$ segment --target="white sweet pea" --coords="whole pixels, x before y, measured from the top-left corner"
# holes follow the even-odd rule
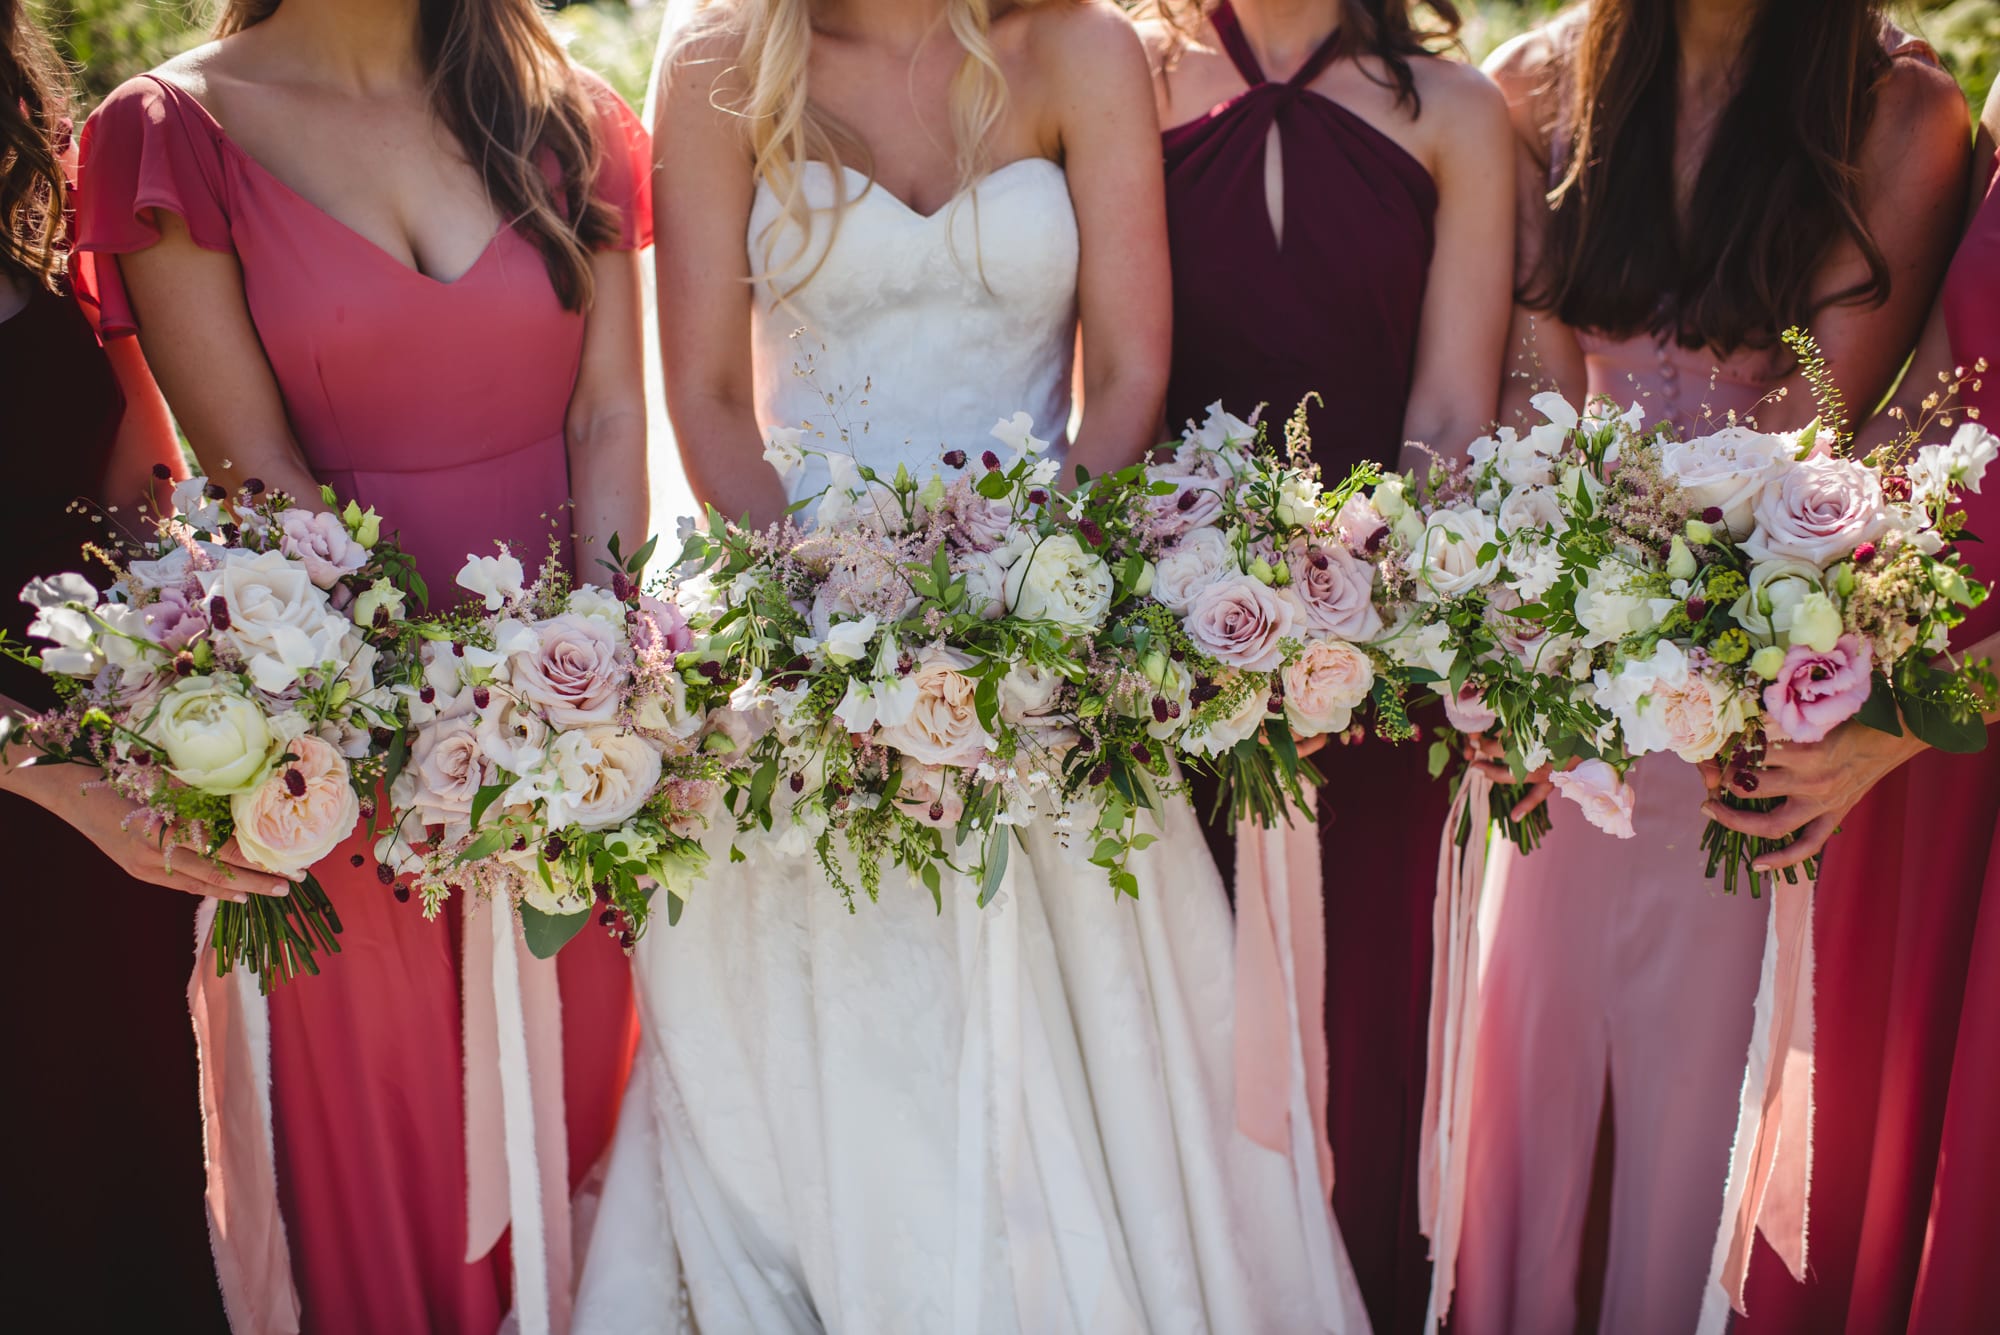
[[[790,481],[805,465],[805,453],[802,444],[804,433],[801,429],[788,427],[771,427],[768,433],[763,456],[784,481]]]
[[[865,735],[874,728],[877,718],[877,703],[870,685],[857,678],[851,678],[844,695],[832,712],[847,733]]]
[[[1921,447],[1906,470],[1913,489],[1912,499],[1919,504],[1927,504],[1948,495],[1953,488],[1979,493],[1986,469],[2000,454],[2000,440],[1978,423],[1966,423],[1959,428],[1947,445],[1928,444]]]
[[[469,554],[463,568],[458,572],[455,583],[482,598],[487,611],[498,611],[509,599],[517,597],[524,591],[525,572],[519,560],[503,547],[499,555],[482,557]]]
[[[218,529],[224,517],[220,502],[207,497],[208,478],[198,476],[189,478],[175,485],[171,494],[172,506],[178,516],[194,528],[211,531]]]
[[[822,646],[826,659],[832,663],[844,666],[858,661],[866,656],[869,644],[879,628],[879,621],[872,613],[857,620],[835,622],[829,629]]]
[[[1577,410],[1559,392],[1547,391],[1533,396],[1530,401],[1531,406],[1543,415],[1548,422],[1566,432],[1574,430],[1581,420]]]
[[[1287,475],[1280,486],[1276,507],[1276,516],[1279,522],[1290,527],[1303,527],[1312,523],[1317,515],[1318,500],[1323,488],[1317,478],[1304,472]]]
[[[1032,435],[1033,420],[1029,413],[1018,411],[1010,417],[997,420],[990,434],[1012,450],[1017,461],[1031,454],[1040,455],[1048,449],[1049,441]]]

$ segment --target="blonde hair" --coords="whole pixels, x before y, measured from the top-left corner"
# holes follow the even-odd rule
[[[788,224],[797,230],[798,246],[785,263],[795,262],[810,251],[814,210],[806,200],[800,176],[805,163],[825,163],[835,183],[831,225],[836,232],[849,203],[843,168],[853,167],[874,184],[873,157],[857,134],[811,101],[807,72],[812,33],[812,0],[696,0],[662,52],[662,80],[671,79],[691,48],[707,39],[727,38],[733,48],[734,94],[715,105],[744,121],[755,174],[771,187],[781,213],[764,234],[766,270],[773,270],[777,235]],[[971,193],[990,167],[987,139],[1005,113],[1009,91],[989,34],[992,18],[991,0],[944,0],[943,21],[965,53],[949,89],[949,121],[958,182],[951,209]],[[810,271],[779,296],[790,296],[810,281],[831,248],[831,237]],[[1016,5],[1034,5],[1046,0],[1015,0]]]

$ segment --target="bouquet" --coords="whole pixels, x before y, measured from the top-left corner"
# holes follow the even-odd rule
[[[379,517],[322,489],[323,511],[308,511],[251,479],[233,496],[201,477],[173,488],[174,517],[159,519],[151,536],[86,549],[109,579],[103,591],[77,572],[32,581],[21,596],[38,610],[29,633],[45,647],[11,653],[52,678],[62,707],[25,721],[22,734],[44,763],[74,762],[99,767],[109,787],[138,805],[136,818],[165,849],[212,855],[233,840],[244,861],[293,882],[289,895],[218,904],[211,934],[219,974],[241,962],[257,972],[261,987],[319,970],[318,952],[337,952],[340,921],[310,869],[354,830],[383,773],[387,737],[399,726],[399,702],[390,684],[404,631],[400,616],[407,597],[425,598],[423,585],[407,555],[381,538]]]
[[[1965,519],[1954,498],[1979,486],[2000,445],[1977,423],[1966,423],[1945,443],[1919,444],[1920,427],[1862,459],[1852,457],[1842,436],[1818,423],[1794,433],[1767,433],[1737,424],[1685,440],[1601,402],[1581,413],[1545,395],[1536,402],[1544,416],[1553,493],[1536,499],[1535,538],[1554,554],[1524,585],[1517,570],[1474,593],[1458,614],[1462,622],[1478,604],[1540,643],[1530,673],[1503,670],[1486,680],[1486,699],[1511,732],[1509,751],[1527,769],[1550,760],[1580,762],[1554,781],[1601,828],[1629,838],[1632,795],[1622,776],[1637,756],[1667,750],[1690,762],[1714,760],[1735,775],[1734,788],[1754,792],[1758,760],[1770,742],[1816,743],[1848,718],[1895,733],[1905,727],[1942,751],[1972,751],[1985,745],[1980,717],[1995,695],[1995,678],[1986,663],[1945,660],[1950,630],[1987,596],[1956,549]],[[1708,870],[1731,891],[1759,854],[1783,844],[1743,835],[1711,822],[1704,836]],[[1841,418],[1810,340],[1790,338],[1822,400],[1822,422]],[[1762,809],[1771,806],[1724,788],[1722,801]],[[1513,550],[1504,534],[1491,545],[1503,568]],[[1512,446],[1497,440],[1488,454],[1497,462]],[[1525,508],[1515,491],[1494,503]]]
[[[470,556],[455,581],[476,599],[414,626],[420,640],[412,680],[397,687],[409,720],[408,742],[387,759],[391,815],[376,847],[379,874],[401,900],[418,894],[426,918],[434,918],[453,894],[468,892],[503,898],[518,910],[527,946],[540,958],[552,956],[595,919],[628,947],[645,929],[655,891],[666,889],[671,922],[708,861],[699,838],[721,768],[699,746],[705,717],[692,709],[676,659],[692,642],[685,620],[673,603],[640,592],[637,582],[654,544],[624,558],[615,537],[609,544],[611,587],[575,583],[552,554],[530,583],[520,561],[501,545],[494,556]]]

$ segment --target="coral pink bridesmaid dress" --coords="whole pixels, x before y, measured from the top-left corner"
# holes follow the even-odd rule
[[[1199,118],[1165,131],[1166,182],[1174,292],[1174,348],[1167,406],[1169,424],[1200,417],[1213,400],[1244,416],[1261,401],[1276,432],[1305,394],[1317,391],[1325,403],[1312,411],[1315,457],[1332,481],[1364,459],[1396,467],[1433,242],[1437,190],[1423,164],[1361,117],[1309,88],[1337,52],[1336,33],[1284,83],[1266,80],[1227,0],[1210,20],[1247,89]],[[1367,743],[1322,750],[1314,761],[1327,780],[1319,790],[1326,943],[1325,1016],[1335,1213],[1376,1331],[1412,1331],[1422,1324],[1429,1276],[1427,1245],[1418,1230],[1417,1180],[1426,1054],[1435,858],[1449,794],[1428,776],[1425,746]],[[1284,175],[1283,245],[1274,236],[1264,190],[1264,153],[1273,125],[1280,135]],[[1228,815],[1211,820],[1214,786],[1197,782],[1195,800],[1226,881],[1236,863]]]
[[[1926,751],[1888,776],[1851,812],[1826,852],[1816,897],[1813,1167],[1806,1279],[1797,1282],[1759,1236],[1739,1331],[1863,1335],[1905,1331],[1944,1335],[1994,1328],[2000,1308],[1993,1267],[2000,1256],[2000,736],[1990,736],[1987,750],[1968,756]],[[2000,188],[1991,188],[1948,273],[1942,300],[1955,363],[1970,367],[1982,356],[1991,368],[1963,398],[1990,428],[2000,421]],[[1980,494],[1966,496],[1969,560],[1989,587],[2000,579],[2000,467],[1989,468]],[[1975,610],[1952,638],[1962,649],[2000,631],[2000,595]]]
[[[95,285],[107,336],[139,328],[112,257],[154,244],[160,210],[179,214],[200,247],[237,257],[249,310],[310,468],[342,498],[377,508],[413,556],[435,599],[449,603],[463,558],[502,538],[529,559],[547,551],[552,537],[569,557],[565,415],[579,363],[585,320],[561,306],[535,248],[504,226],[469,271],[447,283],[415,272],[300,196],[244,153],[196,99],[175,85],[149,75],[124,84],[95,113],[82,136],[78,244],[95,255]],[[256,1186],[211,1173],[209,1198],[224,1292],[237,1328],[286,1329],[291,1284],[308,1332],[493,1332],[508,1306],[506,1248],[470,1237],[458,914],[430,924],[379,881],[359,837],[314,869],[342,916],[342,952],[319,975],[276,987],[268,1002],[269,1106],[283,1234],[267,1240],[229,1238],[230,1209]],[[634,1038],[628,969],[615,944],[593,930],[560,956],[562,1087],[572,1185],[607,1145]],[[623,249],[647,243],[649,154],[644,132],[609,87],[591,79],[604,160],[596,192],[623,215]],[[209,1146],[212,1163],[245,1151],[242,1123],[230,1122],[236,1143]]]

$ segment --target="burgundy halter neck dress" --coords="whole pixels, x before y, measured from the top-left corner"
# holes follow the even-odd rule
[[[1174,348],[1166,410],[1174,427],[1217,400],[1241,416],[1263,401],[1275,430],[1309,391],[1325,400],[1310,411],[1315,457],[1331,481],[1362,460],[1396,464],[1433,242],[1437,189],[1424,166],[1365,119],[1309,87],[1339,53],[1336,33],[1290,78],[1274,83],[1262,71],[1227,0],[1209,18],[1247,89],[1163,135],[1174,294]],[[1414,1330],[1423,1322],[1429,1267],[1417,1223],[1417,1169],[1425,1067],[1435,853],[1447,806],[1446,788],[1428,777],[1424,746],[1367,743],[1322,751],[1320,803],[1327,942],[1326,1014],[1335,1211],[1376,1331]],[[1283,159],[1283,227],[1274,233],[1264,191],[1266,141],[1275,125]],[[1225,819],[1209,821],[1210,844],[1227,879],[1234,864],[1234,841]],[[1197,784],[1197,806],[1207,814],[1213,797]]]

